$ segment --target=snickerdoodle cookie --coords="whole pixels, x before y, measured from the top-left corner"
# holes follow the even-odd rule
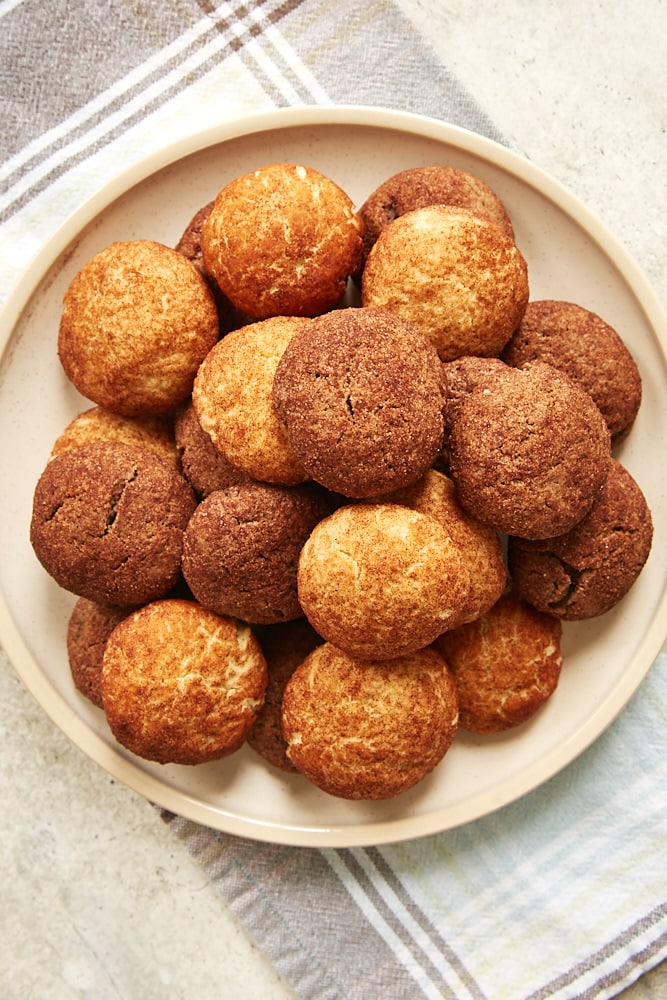
[[[290,486],[306,481],[308,476],[293,450],[284,426],[276,414],[272,400],[274,375],[285,350],[295,335],[311,321],[298,317],[273,317],[230,332],[212,348],[200,366],[193,386],[192,401],[200,425],[226,459],[252,479]]]
[[[164,595],[179,582],[183,532],[197,504],[191,488],[174,467],[145,448],[117,442],[102,441],[67,450],[48,462],[35,488],[30,529],[30,539],[37,558],[61,587],[78,595],[102,603],[121,605],[140,604]]]
[[[441,445],[443,432],[441,367],[435,350],[417,327],[386,310],[348,307],[311,320],[290,340],[278,365],[273,382],[273,401],[277,414],[286,427],[291,446],[310,476],[329,489],[352,498],[367,498],[402,487],[418,479],[433,462]]]
[[[510,218],[504,205],[494,190],[480,178],[464,170],[446,165],[430,165],[403,169],[384,181],[374,190],[359,209],[359,214],[364,224],[364,246],[366,256],[381,233],[392,221],[410,211],[438,204],[467,209],[496,223],[514,240],[514,232]]]
[[[163,763],[193,765],[215,760],[233,753],[244,743],[262,705],[267,682],[266,664],[258,642],[247,624],[216,615],[191,601],[169,599],[152,602],[131,613],[115,628],[107,642],[103,658],[102,675],[103,706],[111,730],[117,741],[139,757]]]
[[[496,224],[465,209],[434,205],[406,213],[393,221],[381,233],[367,258],[362,281],[362,305],[386,308],[419,326],[435,346],[443,361],[466,355],[497,356],[513,334],[523,315],[529,296],[527,264],[512,238]]]
[[[302,546],[319,520],[329,514],[332,508],[330,498],[317,487],[307,485],[289,488],[261,483],[247,482],[213,492],[198,505],[185,530],[182,565],[183,575],[194,596],[201,604],[217,613],[231,615],[256,624],[266,624],[294,619],[302,615],[297,593],[297,565]]]
[[[98,253],[79,270],[66,291],[59,328],[58,353],[65,372],[76,388],[86,397],[109,410],[127,416],[164,413],[183,403],[189,395],[198,366],[218,338],[218,314],[211,290],[194,264],[175,250],[150,240],[116,242]]]
[[[93,407],[77,415],[67,426],[54,443],[51,454],[55,456],[71,448],[102,440],[122,442],[147,448],[165,460],[179,467],[179,455],[175,440],[174,423],[171,415],[133,417],[123,417],[102,407]]]
[[[316,525],[302,549],[298,569],[298,594],[302,608],[314,628],[326,639],[354,656],[372,659],[385,659],[407,654],[432,642],[440,633],[464,620],[470,598],[470,573],[464,553],[437,520],[416,510],[393,503],[359,503],[342,507]]]
[[[634,584],[650,553],[653,534],[652,517],[643,493],[631,474],[613,458],[606,481],[587,515],[566,534],[543,541],[509,538],[508,554],[510,572],[519,593],[538,609],[568,620],[586,619],[600,615],[614,607]]]
[[[564,372],[590,394],[605,418],[614,444],[626,436],[633,424],[641,403],[642,383],[637,365],[628,348],[617,331],[597,314],[575,303],[555,300],[537,300],[529,303],[519,326],[502,353],[503,361],[517,367],[534,360],[541,360]]]
[[[299,164],[273,163],[234,179],[219,192],[201,230],[201,246],[204,266],[236,308],[257,319],[285,315],[314,316],[334,306],[345,293],[347,278],[358,269],[363,255],[362,225],[347,194],[333,181],[313,168]]]
[[[538,611],[509,591],[480,618],[438,638],[434,645],[444,658],[453,674],[458,694],[461,728],[476,733],[491,733],[506,730],[527,721],[553,693],[559,682],[562,664],[560,645],[562,626],[559,620]]]
[[[453,481],[439,470],[431,469],[414,485],[391,495],[388,499],[412,508],[432,517],[443,526],[463,554],[470,573],[470,591],[463,621],[473,620],[491,607],[503,592],[507,579],[507,571],[500,537],[494,529],[476,520],[463,509],[458,501]]]
[[[448,438],[450,469],[460,503],[472,516],[502,532],[528,538],[546,538],[565,533],[587,514],[606,478],[611,460],[609,431],[601,413],[589,395],[565,374],[541,362],[534,362],[521,369],[510,369],[512,378],[495,379],[493,386],[473,390],[460,404]]]
[[[360,660],[327,643],[317,647],[295,671],[287,685],[283,699],[283,727],[289,759],[302,774],[328,794],[352,800],[379,800],[395,797],[422,781],[442,760],[451,745],[459,725],[456,686],[442,658],[432,649],[424,649],[390,661]]]

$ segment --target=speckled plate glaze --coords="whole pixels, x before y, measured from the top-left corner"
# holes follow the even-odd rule
[[[0,467],[5,475],[0,500],[0,637],[21,678],[50,717],[86,754],[120,781],[153,802],[209,826],[251,838],[295,845],[350,846],[386,843],[442,831],[483,816],[527,793],[564,767],[597,738],[623,708],[647,674],[664,639],[667,605],[666,498],[661,456],[667,452],[667,316],[640,270],[614,237],[560,184],[523,158],[482,137],[430,119],[387,110],[339,107],[282,109],[219,125],[172,144],[126,171],[84,204],[40,251],[6,303],[1,319],[3,354],[0,375]],[[563,674],[557,693],[529,723],[501,736],[477,738],[461,733],[440,766],[422,784],[395,800],[379,803],[347,802],[324,795],[300,777],[272,770],[248,746],[226,760],[194,768],[155,765],[127,754],[111,737],[102,714],[78,694],[71,683],[65,648],[66,624],[74,599],[48,579],[31,552],[28,535],[33,489],[57,435],[76,414],[90,405],[67,384],[55,351],[62,296],[76,270],[96,252],[116,239],[153,238],[173,245],[196,210],[237,174],[274,161],[304,162],[317,168],[341,185],[358,204],[383,180],[401,168],[442,162],[475,172],[496,190],[511,214],[519,247],[528,260],[532,298],[567,298],[599,313],[621,333],[641,368],[644,386],[643,406],[632,433],[616,455],[640,482],[656,521],[653,553],[635,586],[618,607],[598,621],[565,625]]]

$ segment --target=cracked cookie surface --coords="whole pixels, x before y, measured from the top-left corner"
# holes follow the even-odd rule
[[[31,544],[40,562],[61,587],[82,597],[108,604],[123,605],[141,604],[163,595],[179,582],[183,532],[195,507],[195,497],[190,487],[174,467],[144,448],[117,442],[97,442],[68,450],[50,460],[39,479],[34,494],[30,531]]]

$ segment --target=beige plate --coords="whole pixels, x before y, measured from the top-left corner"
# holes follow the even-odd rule
[[[265,113],[214,127],[170,146],[123,173],[78,210],[42,249],[6,304],[1,319],[5,350],[0,375],[0,466],[6,476],[0,499],[1,566],[0,637],[20,676],[50,717],[83,751],[116,778],[155,803],[214,828],[258,839],[297,845],[348,846],[395,841],[440,831],[479,817],[525,794],[571,761],[605,729],[637,689],[659,651],[665,630],[667,560],[664,471],[656,456],[666,455],[667,377],[665,354],[667,319],[653,291],[621,246],[571,194],[529,162],[488,140],[446,124],[402,113],[360,108],[298,108]],[[72,689],[65,650],[66,623],[73,599],[44,575],[27,540],[32,493],[55,438],[74,415],[90,405],[67,384],[56,357],[56,334],[62,296],[72,276],[89,257],[115,239],[153,238],[173,245],[195,211],[236,175],[272,161],[304,162],[332,177],[359,205],[375,186],[397,170],[421,164],[444,163],[467,169],[487,181],[505,202],[515,225],[517,243],[529,262],[532,298],[567,298],[598,312],[621,332],[642,370],[645,398],[634,430],[617,455],[639,482],[651,506],[656,528],[652,555],[635,587],[620,605],[600,621],[565,626],[565,664],[558,692],[532,721],[508,734],[484,739],[460,734],[442,764],[418,787],[395,800],[379,804],[346,802],[324,795],[301,778],[272,770],[247,747],[227,760],[195,768],[156,765],[134,758],[111,739],[102,714]]]

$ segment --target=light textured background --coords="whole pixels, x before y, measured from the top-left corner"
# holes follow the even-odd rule
[[[141,1000],[220,1000],[279,1000],[293,996],[249,941],[193,861],[162,824],[153,808],[96,768],[55,729],[3,660],[0,666],[0,879],[0,993],[8,1000],[67,1000],[74,998]],[[399,1],[512,142],[579,195],[624,243],[646,271],[663,300],[667,302],[667,279],[662,265],[666,240],[664,164],[667,152],[665,127],[667,76],[663,51],[667,13],[663,1],[595,3],[590,0],[511,0],[501,3]],[[641,980],[624,996],[656,1000],[667,996],[667,975],[658,969]]]

